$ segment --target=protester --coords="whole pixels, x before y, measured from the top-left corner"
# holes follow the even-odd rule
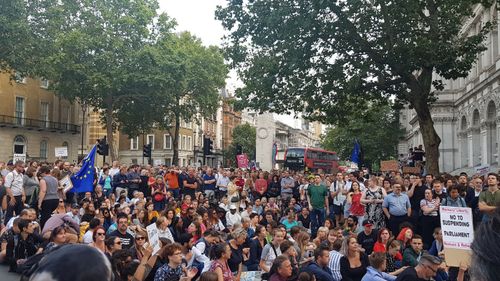
[[[340,260],[340,268],[342,276],[342,280],[347,281],[360,281],[366,273],[367,268],[369,265],[368,256],[360,251],[360,247],[355,237],[347,237],[343,242],[340,252],[343,255]]]

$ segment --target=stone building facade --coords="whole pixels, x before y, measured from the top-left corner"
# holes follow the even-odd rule
[[[0,77],[0,144],[0,161],[7,161],[13,159],[14,154],[26,154],[26,160],[47,161],[51,162],[55,160],[55,148],[66,146],[69,155],[63,158],[73,162],[77,162],[81,138],[81,119],[81,109],[78,104],[72,103],[57,96],[52,92],[48,90],[49,81],[20,77],[10,81],[10,74],[2,73]]]
[[[498,111],[500,104],[500,59],[499,55],[500,49],[500,40],[498,34],[500,23],[499,21],[488,35],[484,43],[488,49],[479,56],[477,61],[467,77],[454,80],[443,80],[445,84],[445,89],[438,93],[438,101],[433,105],[431,110],[435,128],[442,141],[439,148],[440,156],[440,170],[446,172],[461,170],[470,171],[472,167],[483,166],[498,167],[500,128],[500,115]],[[399,153],[404,154],[408,153],[408,148],[417,146],[423,143],[415,112],[407,108],[400,113],[400,120],[407,133],[405,140],[399,144]],[[463,27],[463,33],[471,35],[476,33],[484,23],[491,20],[496,22],[499,12],[493,8],[488,10],[478,6],[475,11],[475,18],[465,23]],[[440,78],[435,74],[433,78]]]

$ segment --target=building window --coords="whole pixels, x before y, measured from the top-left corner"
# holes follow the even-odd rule
[[[131,159],[132,164],[137,165],[135,164],[139,164],[138,163],[137,159]]]
[[[186,146],[186,136],[182,136],[182,145],[181,149],[183,150],[187,149]]]
[[[41,141],[40,146],[40,158],[43,159],[47,159],[48,153],[48,144],[46,140],[42,140],[44,141]]]
[[[49,80],[45,79],[41,79],[40,86],[41,88],[48,89],[49,85]]]
[[[138,146],[139,138],[137,137],[133,138],[131,138],[130,141],[130,150],[138,150]]]
[[[46,122],[43,122],[43,127],[47,128],[49,125],[49,103],[45,102],[42,102],[40,108],[40,119]]]
[[[151,134],[147,135],[146,138],[147,144],[151,144],[151,146],[152,144],[151,149],[154,150],[154,140],[155,136]]]
[[[26,154],[26,140],[24,136],[19,135],[14,138],[13,151],[14,154]]]
[[[188,150],[192,150],[193,149],[192,146],[192,137],[190,136],[188,136],[187,141],[187,148]]]
[[[164,134],[164,146],[163,148],[167,150],[173,149],[172,148],[172,137],[170,135],[166,134]]]
[[[19,125],[23,125],[24,123],[24,119],[23,121],[24,115],[25,99],[22,97],[16,97],[15,104],[15,112],[16,124]]]
[[[179,136],[178,139],[178,149],[180,150],[182,149],[181,145],[182,143],[181,139],[182,141],[182,136]]]
[[[171,163],[171,158],[166,158],[165,161],[166,165],[165,163],[166,166],[171,166],[172,162]]]

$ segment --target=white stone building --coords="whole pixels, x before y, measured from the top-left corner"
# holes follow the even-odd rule
[[[488,35],[484,42],[488,49],[480,55],[475,66],[471,70],[467,77],[454,80],[444,80],[446,89],[438,94],[438,100],[433,106],[431,111],[436,131],[441,138],[441,143],[439,148],[440,156],[440,171],[447,172],[462,170],[472,172],[472,167],[481,166],[487,166],[494,167],[498,166],[499,148],[498,144],[500,129],[500,115],[498,111],[500,104],[500,64],[499,49],[500,43],[498,33],[500,21]],[[406,139],[399,144],[399,153],[406,154],[409,148],[417,146],[423,142],[416,116],[413,110],[406,109],[401,112],[400,119],[401,123],[407,132]],[[498,20],[498,12],[494,8],[485,10],[479,5],[475,12],[476,17],[467,22],[463,27],[462,32],[469,35],[477,33],[485,22]]]

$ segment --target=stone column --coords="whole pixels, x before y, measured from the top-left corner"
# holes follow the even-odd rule
[[[488,147],[488,123],[486,122],[482,122],[480,126],[480,142],[481,146],[480,149],[481,161],[481,165],[486,166],[490,164],[489,162]]]
[[[474,152],[473,137],[473,133],[470,127],[467,131],[468,150],[468,167],[473,167],[474,165],[474,157],[473,150]]]

